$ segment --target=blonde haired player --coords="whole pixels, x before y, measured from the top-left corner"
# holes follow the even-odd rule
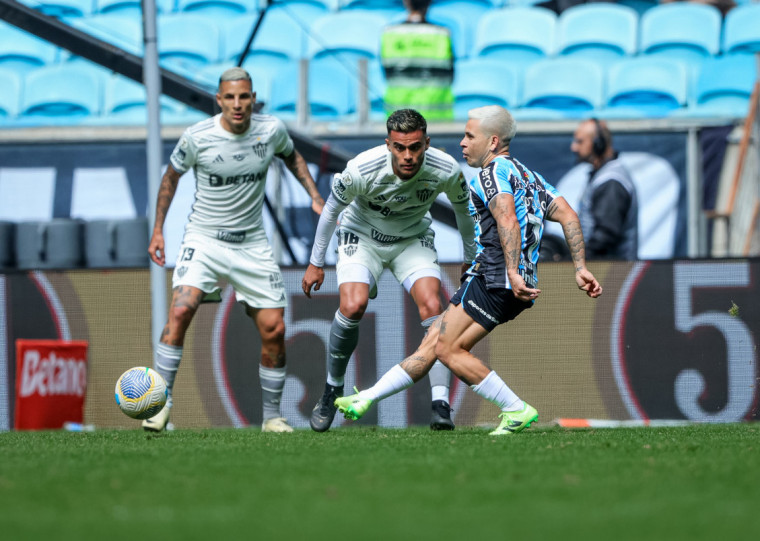
[[[151,431],[163,431],[167,425],[172,405],[172,390],[182,355],[185,334],[203,298],[220,292],[219,281],[224,278],[234,288],[237,300],[245,307],[246,314],[253,319],[262,341],[259,373],[263,399],[263,432],[293,432],[280,410],[280,401],[286,377],[283,314],[287,302],[281,272],[273,257],[262,223],[262,206],[268,169],[274,156],[279,156],[311,197],[313,211],[320,213],[324,204],[302,156],[296,151],[283,123],[273,116],[252,113],[256,98],[250,75],[242,68],[230,68],[221,75],[216,99],[222,113],[187,128],[173,152],[159,189],[155,224],[149,247],[150,258],[158,265],[165,265],[163,225],[181,175],[192,168],[196,178],[196,195],[173,274],[173,290],[168,320],[156,349],[155,368],[166,380],[169,391],[167,405],[159,414],[142,422],[143,429]]]

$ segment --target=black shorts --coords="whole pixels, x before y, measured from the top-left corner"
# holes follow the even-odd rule
[[[512,320],[526,309],[532,307],[533,303],[529,301],[522,301],[516,298],[511,289],[501,288],[487,289],[483,276],[475,275],[467,278],[451,299],[451,304],[457,305],[461,303],[466,313],[476,322],[490,332],[497,326]]]

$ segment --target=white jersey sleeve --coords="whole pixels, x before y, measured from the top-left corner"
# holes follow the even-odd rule
[[[471,262],[476,257],[475,228],[474,220],[471,215],[469,205],[469,190],[468,185],[461,170],[458,165],[455,171],[449,178],[445,192],[447,197],[451,203],[455,214],[456,223],[462,239],[464,256],[465,261]]]

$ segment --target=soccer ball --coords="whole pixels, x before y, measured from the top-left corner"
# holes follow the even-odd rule
[[[139,419],[146,419],[154,416],[165,406],[168,394],[167,386],[163,377],[153,369],[146,367],[134,367],[123,373],[117,381],[115,389],[115,400],[123,413],[132,418]]]

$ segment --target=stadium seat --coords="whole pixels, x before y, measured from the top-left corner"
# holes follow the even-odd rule
[[[304,57],[306,45],[306,26],[284,10],[274,10],[266,14],[251,46],[246,57],[246,64],[250,63],[281,67],[291,61]],[[225,60],[237,63],[256,22],[257,17],[242,17],[234,20],[225,21],[220,25],[223,41],[223,53]],[[287,35],[287,39],[282,38]]]
[[[554,12],[544,8],[534,7],[512,7],[489,12],[488,16],[480,19],[477,28],[473,56],[499,59],[521,68],[554,54],[554,40],[557,18]]]
[[[371,60],[379,58],[381,31],[388,21],[382,16],[374,13],[355,10],[350,10],[324,15],[311,24],[311,37],[308,41],[308,57],[314,59],[330,56],[336,56],[346,61],[355,63],[359,58],[365,58]]]
[[[162,66],[170,69],[192,71],[206,64],[216,63],[222,60],[221,40],[219,30],[215,23],[207,17],[193,14],[176,13],[158,17],[158,49],[160,61]]]
[[[500,60],[476,57],[471,59],[456,62],[454,83],[452,87],[455,99],[454,114],[456,119],[466,119],[468,111],[473,108],[488,105],[498,105],[510,109],[517,106],[519,89],[518,80],[518,70]]]
[[[20,222],[16,224],[15,253],[16,264],[19,269],[61,269],[81,267],[83,262],[83,222],[65,218],[58,218],[41,222]]]
[[[144,85],[122,76],[115,74],[105,82],[103,114],[103,123],[132,124],[143,124],[147,122],[147,99]],[[159,99],[162,118],[182,114],[185,108],[179,103],[163,95]]]
[[[340,120],[355,112],[357,91],[356,73],[350,70],[338,60],[330,57],[310,62],[308,74],[308,109],[310,117],[314,120]],[[292,119],[297,115],[298,85],[298,65],[294,64],[272,82],[272,97],[269,108],[270,113]]]
[[[147,267],[149,263],[148,249],[149,237],[149,228],[147,218],[143,217],[128,219],[108,219],[85,221],[84,226],[84,263],[87,268],[116,268]]]
[[[427,20],[432,23],[446,26],[451,31],[453,52],[456,58],[466,58],[472,49],[475,38],[475,30],[481,17],[492,8],[490,4],[458,0],[442,2],[433,2],[427,13]]]
[[[94,13],[126,16],[130,16],[136,18],[138,22],[141,21],[142,13],[142,5],[140,0],[94,0]],[[162,14],[170,13],[175,11],[175,0],[157,0],[156,5],[157,13]]]
[[[724,24],[722,49],[725,54],[752,54],[760,52],[760,3],[754,3],[739,6],[729,11],[725,18]]]
[[[618,0],[617,3],[621,5],[629,7],[635,10],[640,17],[645,12],[659,4],[658,0]]]
[[[718,116],[738,118],[747,116],[752,91],[757,77],[757,66],[756,59],[749,55],[732,55],[710,58],[705,60],[695,85],[693,101],[681,116],[699,117]]]
[[[338,10],[338,0],[276,0],[270,4],[267,14],[281,11],[295,18],[303,24],[307,24],[321,16]]]
[[[397,21],[400,17],[404,17],[406,13],[402,0],[340,0],[340,11],[362,11],[371,12],[375,14],[380,15],[388,21]]]
[[[539,61],[526,69],[524,77],[522,108],[556,111],[567,117],[574,118],[586,115],[590,112],[602,106],[604,93],[603,78],[603,70],[598,64],[588,59],[564,57]]]
[[[591,3],[571,7],[562,12],[557,21],[556,33],[557,53],[561,55],[585,57],[603,63],[610,63],[624,57],[633,55],[637,52],[638,30],[638,15],[636,11],[626,6],[607,3]]]
[[[20,75],[14,71],[8,70],[0,70],[0,124],[6,123],[17,116],[19,110],[22,91],[22,80]]]
[[[642,15],[640,23],[640,50],[642,54],[664,56],[680,60],[698,68],[699,64],[706,58],[718,54],[720,49],[721,21],[721,14],[718,9],[710,5],[687,2],[675,2],[656,6]]]
[[[177,0],[177,11],[192,13],[209,17],[213,19],[222,19],[230,17],[238,17],[243,15],[257,12],[256,0]]]
[[[72,26],[89,34],[96,38],[103,40],[128,52],[139,56],[143,55],[143,31],[140,19],[124,15],[100,15],[77,19],[71,21]]]
[[[37,37],[3,21],[0,21],[0,68],[24,72],[43,66],[56,63],[59,59],[60,54],[58,48]]]
[[[644,56],[622,60],[611,66],[608,71],[606,113],[608,118],[616,113],[615,109],[624,116],[639,116],[654,117],[665,116],[686,105],[688,78],[686,67],[680,62],[674,59]]]
[[[93,69],[78,65],[61,64],[39,68],[26,74],[20,112],[20,116],[31,123],[78,123],[86,117],[99,115],[101,110],[101,82]]]
[[[43,14],[61,19],[64,18],[72,18],[88,16],[93,13],[93,0],[38,0],[31,6]]]

